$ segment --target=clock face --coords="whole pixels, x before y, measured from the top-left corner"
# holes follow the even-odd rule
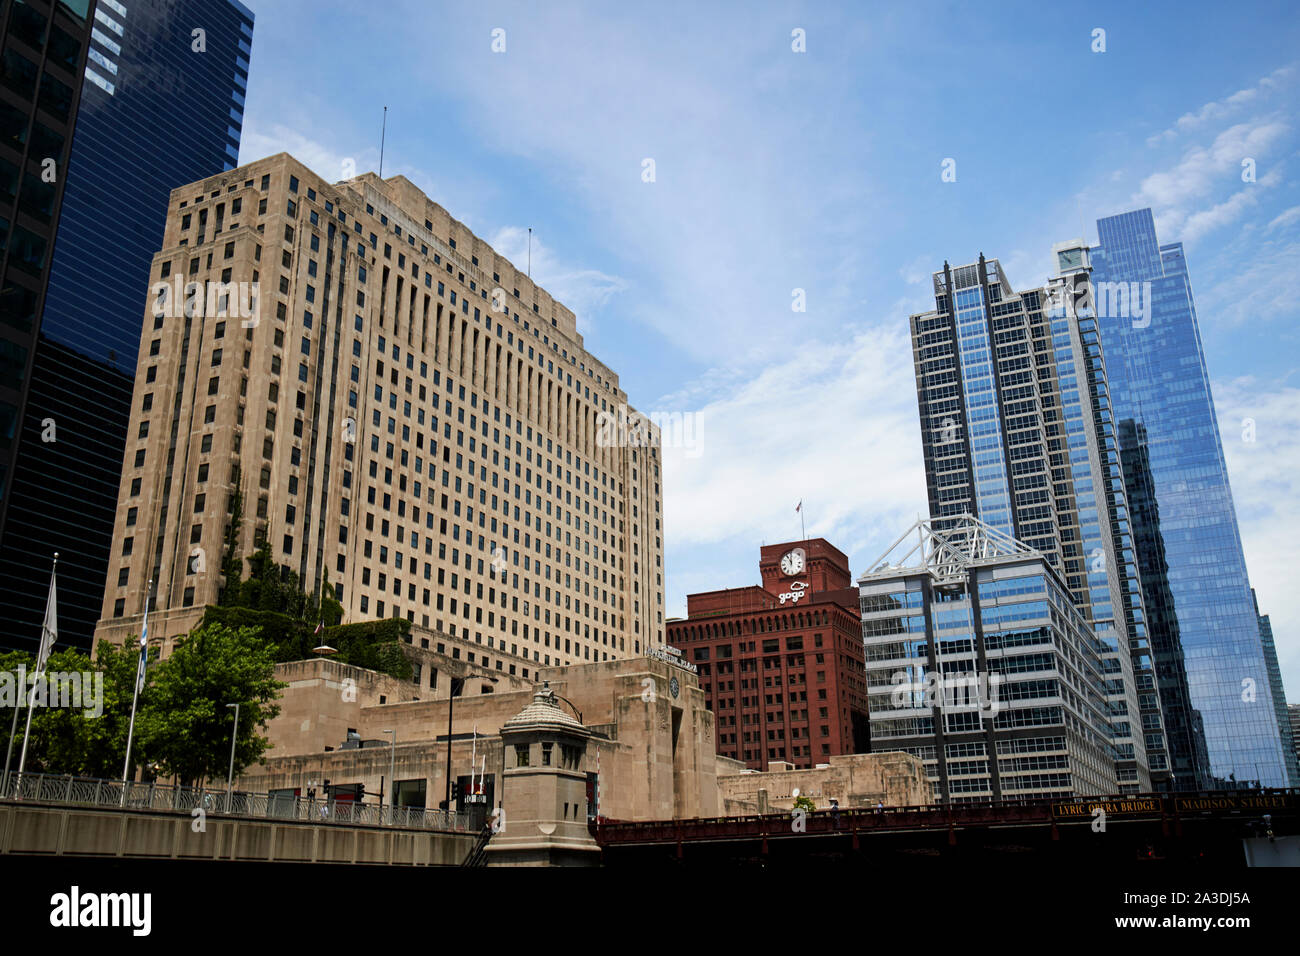
[[[783,572],[788,576],[792,576],[801,572],[804,570],[804,556],[801,550],[796,549],[785,554],[781,559],[780,566]]]
[[[677,698],[679,694],[680,688],[679,682],[675,676],[670,678],[670,690],[673,697]]]

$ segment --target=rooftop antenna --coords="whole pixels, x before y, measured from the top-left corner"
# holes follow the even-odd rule
[[[528,259],[527,274],[530,279],[531,277],[531,242],[532,228],[528,227]]]
[[[381,130],[381,152],[379,164],[379,175],[382,179],[382,174],[384,150],[384,143],[386,135],[386,119],[387,107],[383,106],[383,124]]]

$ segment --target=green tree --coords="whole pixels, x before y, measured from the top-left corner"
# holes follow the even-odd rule
[[[0,746],[6,754],[12,754],[11,769],[16,768],[23,738],[25,717],[24,702],[25,685],[18,685],[19,672],[28,673],[35,662],[31,654],[19,651],[0,653],[0,672],[7,675],[6,695],[0,710]],[[18,720],[12,742],[10,731],[16,716]]]
[[[68,772],[109,779],[120,778],[123,768],[140,652],[138,635],[130,635],[122,646],[100,641],[95,650],[95,668],[104,674],[104,699],[102,716],[85,720],[85,750],[75,764],[68,755],[68,764],[61,766],[52,762],[56,772]],[[144,685],[140,693],[137,708],[137,731],[133,749],[134,763],[147,761],[147,750],[140,738],[141,717],[150,700],[158,665],[155,652],[148,663]]]
[[[138,657],[138,640],[131,638],[125,649],[106,643],[99,644],[94,662],[81,651],[66,649],[52,654],[47,664],[47,672],[92,674],[91,687],[83,687],[83,701],[95,693],[94,674],[102,674],[102,712],[97,716],[87,714],[87,708],[40,706],[33,713],[26,766],[29,771],[111,778],[121,777]],[[29,670],[34,662],[28,655],[19,653],[0,657],[0,670],[15,670],[19,663]],[[13,767],[16,768],[27,718],[23,711],[15,734]],[[12,713],[5,708],[2,740],[7,749]],[[149,680],[148,675],[142,700],[148,696]],[[47,691],[46,703],[52,703]]]
[[[337,600],[335,590],[329,582],[325,580],[319,604],[319,620],[323,622],[326,627],[338,626],[342,622],[343,610],[341,603]]]
[[[309,604],[308,596],[303,593],[297,573],[290,570],[286,572],[275,562],[268,543],[263,541],[257,550],[246,559],[249,567],[249,576],[240,585],[238,597],[231,606],[241,606],[249,609],[282,613],[298,619],[303,619]]]
[[[149,759],[157,762],[165,775],[175,775],[183,784],[194,785],[208,778],[223,778],[227,770],[233,713],[225,704],[240,702],[239,732],[235,748],[235,773],[261,758],[270,741],[259,733],[281,709],[274,701],[285,684],[274,679],[272,648],[257,628],[232,628],[215,623],[205,624],[178,641],[171,655],[157,667],[153,688],[143,715],[142,746]]]
[[[221,606],[239,606],[241,599],[243,566],[237,550],[237,545],[241,528],[243,509],[243,498],[241,486],[241,471],[236,464],[232,480],[234,487],[231,493],[229,508],[230,514],[230,525],[224,551],[221,570],[224,578],[224,582],[219,602]]]
[[[794,799],[792,807],[793,810],[803,809],[807,812],[814,812],[816,809],[816,804],[810,797],[802,794]]]

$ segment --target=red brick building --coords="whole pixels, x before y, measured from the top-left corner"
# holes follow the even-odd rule
[[[767,770],[770,761],[784,761],[809,769],[830,756],[870,751],[865,671],[858,592],[851,580],[847,557],[823,538],[761,547],[759,568],[763,584],[687,595],[687,618],[667,621],[667,641],[698,666],[700,682],[716,719],[717,753],[743,761],[752,769]]]

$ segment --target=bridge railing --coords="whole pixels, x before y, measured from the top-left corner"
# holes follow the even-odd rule
[[[812,829],[825,830],[828,824],[835,830],[905,829],[993,823],[1056,822],[1090,822],[1092,813],[1075,814],[1074,806],[1087,811],[1099,804],[1118,816],[1137,814],[1178,816],[1215,811],[1248,815],[1260,812],[1294,812],[1300,808],[1300,789],[1247,789],[1225,791],[1187,791],[1096,796],[1014,797],[995,801],[987,799],[940,804],[841,808],[834,810],[823,807],[808,812],[805,823]],[[702,833],[715,836],[769,829],[774,833],[788,829],[792,812],[788,809],[759,814],[750,813],[724,817],[634,821],[597,817],[588,826],[600,841],[636,840],[642,837],[663,838]]]
[[[336,799],[310,799],[282,793],[227,792],[224,788],[192,788],[165,784],[135,782],[37,773],[12,774],[7,782],[0,782],[0,800],[136,810],[201,811],[215,815],[322,823],[349,824],[474,832],[477,827],[469,814],[410,807],[360,803]]]

